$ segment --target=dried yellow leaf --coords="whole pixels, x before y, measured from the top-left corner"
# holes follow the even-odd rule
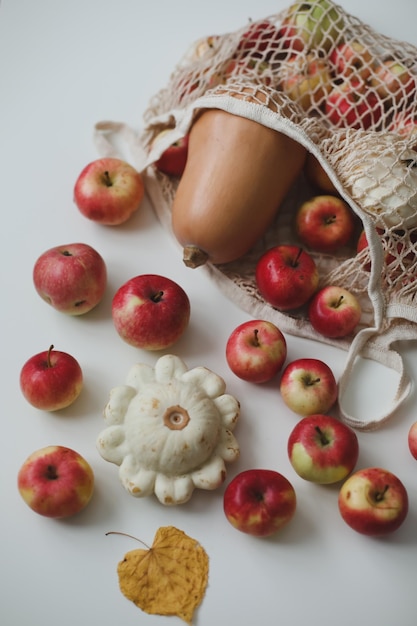
[[[208,583],[208,556],[201,545],[182,531],[172,526],[158,528],[152,546],[148,549],[138,549],[128,552],[118,566],[119,585],[122,593],[138,607],[148,613],[168,616],[175,615],[179,617],[187,623],[191,624],[194,612],[202,600]]]

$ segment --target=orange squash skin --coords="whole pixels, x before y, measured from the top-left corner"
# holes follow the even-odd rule
[[[208,109],[203,111],[194,123],[190,131],[187,163],[177,189],[172,208],[172,226],[174,234],[184,249],[184,262],[191,267],[196,267],[207,261],[216,264],[231,262],[241,257],[252,248],[272,222],[281,203],[303,168],[307,152],[305,148],[289,137],[254,121],[217,109]]]

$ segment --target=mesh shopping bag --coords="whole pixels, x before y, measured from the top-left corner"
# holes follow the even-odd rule
[[[328,255],[310,250],[319,269],[320,285],[341,285],[356,295],[362,305],[362,318],[353,336],[341,339],[325,338],[313,330],[305,310],[284,313],[272,307],[260,296],[255,279],[255,266],[263,252],[280,243],[297,242],[292,224],[296,207],[317,192],[302,172],[286,196],[272,223],[252,248],[236,260],[222,264],[207,263],[196,271],[206,271],[224,293],[252,316],[270,320],[287,333],[335,345],[347,351],[346,366],[339,383],[340,417],[353,427],[364,430],[376,428],[389,418],[409,394],[411,386],[401,355],[396,348],[398,341],[417,339],[417,48],[407,43],[394,40],[377,32],[329,0],[295,3],[277,14],[244,25],[235,32],[211,35],[194,42],[175,66],[167,85],[153,97],[143,117],[143,128],[139,135],[122,123],[103,122],[96,125],[98,147],[102,154],[111,150],[108,133],[121,132],[129,142],[136,165],[144,174],[147,190],[155,210],[165,228],[172,234],[171,209],[179,183],[178,177],[167,176],[156,169],[154,164],[168,146],[188,134],[200,112],[209,109],[218,109],[252,120],[296,140],[316,159],[330,180],[337,194],[349,204],[364,231],[368,244],[358,253],[354,244]],[[392,403],[382,415],[365,419],[345,414],[342,397],[348,392],[350,378],[358,356],[375,360],[393,369],[399,376],[398,390]]]

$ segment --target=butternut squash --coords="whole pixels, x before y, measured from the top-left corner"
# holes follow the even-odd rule
[[[202,111],[190,130],[187,163],[177,189],[172,208],[172,225],[175,236],[184,249],[183,258],[186,265],[194,268],[209,261],[215,264],[227,263],[239,258],[251,249],[272,222],[281,203],[303,167],[306,156],[306,149],[291,138],[259,123],[219,109],[208,109]]]

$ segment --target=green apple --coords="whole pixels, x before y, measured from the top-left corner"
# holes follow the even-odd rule
[[[287,37],[291,36],[298,40],[304,41],[305,46],[309,49],[317,48],[321,48],[327,52],[336,44],[344,27],[344,18],[338,7],[327,0],[318,0],[310,2],[297,2],[291,5],[280,30],[285,33]]]

